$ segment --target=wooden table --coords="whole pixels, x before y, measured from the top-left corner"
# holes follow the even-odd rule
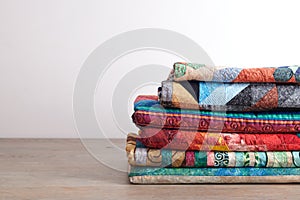
[[[137,199],[141,200],[150,199],[160,199],[164,198],[169,199],[245,199],[300,199],[300,185],[253,185],[249,184],[239,185],[133,185],[129,184],[126,173],[115,170],[105,166],[91,156],[82,144],[80,140],[74,139],[0,139],[0,199],[28,199],[32,200],[39,199],[73,199]],[[108,150],[112,147],[103,139],[101,148]],[[120,146],[124,146],[125,140],[115,140]],[[118,159],[118,156],[106,154],[111,159]]]

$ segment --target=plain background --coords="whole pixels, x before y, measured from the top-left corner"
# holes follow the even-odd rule
[[[0,89],[1,93],[0,108],[0,137],[77,137],[72,111],[72,94],[75,81],[83,62],[95,48],[115,35],[128,31],[141,28],[158,28],[167,29],[181,33],[195,41],[206,51],[216,65],[241,66],[272,66],[300,64],[300,38],[299,13],[300,1],[266,1],[258,0],[252,1],[214,0],[200,1],[150,0],[152,1],[132,0],[122,1],[110,0],[106,1],[76,0],[0,0]],[[172,63],[177,60],[171,56],[162,56],[152,55],[156,58],[156,63]],[[121,135],[112,133],[111,137],[124,137]],[[131,58],[143,60],[144,55]]]

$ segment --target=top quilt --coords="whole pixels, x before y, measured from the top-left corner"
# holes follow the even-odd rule
[[[222,67],[208,66],[204,64],[178,62],[174,64],[173,69],[169,76],[168,80],[180,81],[193,80],[201,81],[222,82],[231,82],[242,83],[246,82],[267,83],[300,83],[300,66],[296,65],[290,66],[272,67],[250,68],[244,68]]]

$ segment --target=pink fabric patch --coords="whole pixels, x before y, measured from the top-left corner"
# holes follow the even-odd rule
[[[186,166],[189,167],[190,166],[191,167],[195,166],[195,159],[194,152],[192,151],[187,151],[186,154]]]
[[[214,152],[207,152],[207,166],[209,167],[213,167],[214,165]]]

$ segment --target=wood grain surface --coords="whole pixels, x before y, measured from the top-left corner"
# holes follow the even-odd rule
[[[296,184],[271,184],[267,185],[257,184],[253,184],[231,185],[227,184],[219,185],[147,185],[133,185],[129,184],[126,172],[119,171],[111,168],[104,165],[96,159],[85,149],[80,140],[76,139],[0,139],[0,200],[15,199],[26,199],[30,200],[41,199],[45,200],[52,199],[106,199],[139,199],[139,200],[152,199],[217,199],[299,199],[300,191],[300,185]],[[116,147],[110,144],[105,140],[97,140],[96,143],[100,150],[105,150],[106,159],[119,160],[124,160],[125,152],[121,152],[114,156],[112,149]],[[125,146],[125,140],[112,140],[122,148]]]

